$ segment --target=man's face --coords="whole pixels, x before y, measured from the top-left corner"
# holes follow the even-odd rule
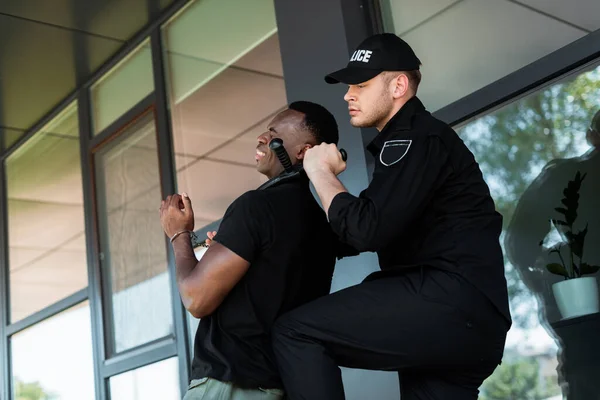
[[[348,102],[348,106],[350,117],[350,123],[355,127],[376,127],[381,130],[389,118],[393,107],[393,90],[390,83],[386,81],[382,73],[370,80],[360,84],[354,85],[350,85],[346,94],[343,99]]]
[[[272,139],[277,138],[281,139],[293,165],[303,158],[305,150],[315,144],[312,135],[307,131],[303,130],[303,125],[304,115],[298,111],[287,109],[276,115],[268,125],[266,131],[257,137],[258,143],[255,158],[257,165],[257,170],[261,173],[265,175],[270,179],[277,176],[283,171],[283,167],[275,154],[270,149],[268,145]]]

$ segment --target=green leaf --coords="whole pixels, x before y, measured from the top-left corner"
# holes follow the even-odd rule
[[[566,215],[568,213],[567,209],[560,207],[555,208],[556,211],[564,215]]]
[[[568,225],[565,221],[553,219],[552,222],[556,227],[557,225],[557,229],[559,225],[562,226],[568,226]]]
[[[589,274],[593,274],[599,271],[600,270],[600,266],[590,265],[586,263],[582,263],[581,265],[580,274],[583,275]]]
[[[551,273],[562,276],[567,277],[568,277],[568,273],[566,270],[561,264],[557,263],[551,263],[546,266],[547,270]]]
[[[587,224],[586,228],[574,235],[572,232],[567,232],[567,237],[568,237],[572,252],[577,256],[581,258],[583,255],[583,251],[584,247],[585,237],[587,233]]]

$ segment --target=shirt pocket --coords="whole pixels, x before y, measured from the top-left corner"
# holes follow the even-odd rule
[[[390,166],[395,164],[404,158],[408,152],[412,144],[412,140],[406,139],[402,139],[398,140],[390,140],[385,142],[381,151],[379,157],[380,162],[385,166]]]

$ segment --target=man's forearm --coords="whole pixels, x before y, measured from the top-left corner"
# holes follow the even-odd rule
[[[329,214],[329,208],[334,197],[340,193],[348,191],[346,189],[336,176],[332,172],[326,171],[320,171],[308,175],[321,201],[321,203],[327,215]]]
[[[176,276],[178,285],[182,282],[192,273],[198,262],[192,247],[189,234],[187,233],[183,233],[176,238],[173,242],[173,246],[175,258],[176,270]]]

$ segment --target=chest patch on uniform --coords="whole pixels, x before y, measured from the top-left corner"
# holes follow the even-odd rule
[[[380,162],[386,166],[390,166],[400,161],[407,154],[412,143],[412,140],[391,140],[385,142],[383,147],[380,153]]]

